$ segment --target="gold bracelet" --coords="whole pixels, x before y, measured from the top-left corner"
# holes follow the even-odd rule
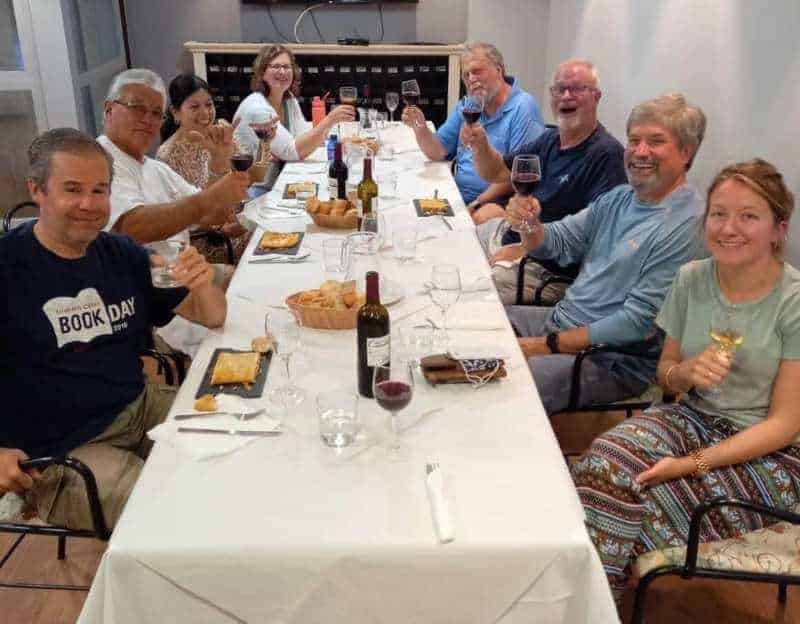
[[[665,382],[667,389],[671,389],[680,392],[680,391],[677,387],[673,386],[670,380],[670,376],[679,365],[679,363],[676,363],[669,367],[665,375]]]
[[[696,466],[695,470],[692,474],[693,477],[698,478],[706,475],[711,469],[704,456],[704,448],[700,448],[692,451],[690,454],[694,461]]]

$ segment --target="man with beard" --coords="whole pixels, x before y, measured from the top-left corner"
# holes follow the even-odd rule
[[[705,134],[705,116],[699,108],[689,105],[680,94],[668,94],[635,106],[628,119],[624,160],[629,182],[605,193],[579,213],[545,225],[539,221],[540,205],[533,197],[513,197],[506,214],[513,228],[521,232],[521,244],[525,252],[535,251],[538,258],[553,260],[560,265],[582,264],[578,276],[556,307],[507,306],[507,312],[528,362],[548,415],[566,409],[570,389],[568,382],[576,353],[592,345],[625,346],[626,353],[605,353],[588,356],[582,364],[580,406],[610,402],[641,394],[653,378],[664,335],[654,325],[655,317],[679,267],[699,252],[698,219],[704,209],[701,196],[687,184],[686,175]]]
[[[465,126],[461,133],[462,142],[471,147],[477,173],[493,184],[487,195],[504,195],[512,193],[510,177],[514,157],[519,154],[538,154],[541,164],[541,179],[533,191],[533,197],[540,209],[540,221],[550,222],[578,212],[605,192],[626,181],[623,163],[623,146],[598,122],[597,108],[602,95],[597,72],[592,63],[582,59],[572,59],[559,64],[550,87],[552,113],[558,128],[549,129],[534,142],[521,147],[517,152],[503,155],[490,146],[481,127]],[[508,230],[503,207],[495,203],[488,203],[476,209],[472,216],[478,226],[478,236],[490,260],[494,280],[501,300],[508,305],[516,302],[518,264],[524,252],[517,233]],[[551,261],[537,259],[526,264],[524,300],[531,301],[535,290],[551,276],[563,276],[573,280],[578,274],[579,265],[562,267]],[[566,286],[562,281],[545,287],[542,300],[551,305],[563,297]]]
[[[539,107],[533,96],[519,88],[516,79],[506,76],[502,54],[494,45],[487,43],[474,43],[466,46],[461,61],[462,79],[469,95],[484,100],[484,106],[479,123],[488,136],[488,142],[501,153],[509,153],[534,140],[543,132],[544,128]],[[459,132],[464,124],[463,113],[463,101],[459,103],[436,133],[432,132],[427,125],[422,110],[415,106],[405,106],[401,118],[414,132],[419,147],[428,158],[434,161],[455,159],[455,181],[465,203],[470,204],[499,199],[500,195],[488,195],[489,183],[476,173],[471,152],[459,143]],[[502,196],[507,197],[511,192],[503,191]]]

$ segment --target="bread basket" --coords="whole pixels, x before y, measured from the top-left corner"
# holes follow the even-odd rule
[[[302,305],[297,303],[297,299],[301,293],[296,293],[286,298],[286,304],[295,315],[300,325],[311,328],[337,330],[354,329],[356,326],[358,307],[339,309]]]
[[[327,205],[327,211],[331,210],[330,201],[321,202],[316,198],[311,199],[306,202],[306,210],[316,225],[320,227],[334,229],[356,229],[358,222],[357,214],[355,212],[355,202],[348,200],[347,206],[351,213],[344,215],[333,215],[318,208]]]

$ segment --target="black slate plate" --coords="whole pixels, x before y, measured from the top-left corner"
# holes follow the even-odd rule
[[[419,217],[444,216],[455,216],[452,207],[447,199],[441,199],[446,205],[446,210],[439,212],[425,212],[421,207],[419,199],[414,199],[413,202],[414,206]]]
[[[292,247],[279,249],[264,248],[260,247],[260,240],[253,252],[253,256],[259,256],[276,254],[281,255],[293,256],[297,254],[300,248],[305,232],[295,232],[300,235],[300,237],[296,245]]]
[[[198,398],[205,394],[217,394],[222,393],[234,395],[244,398],[258,398],[262,395],[272,355],[271,351],[262,357],[261,367],[254,383],[248,388],[241,384],[220,384],[212,385],[210,382],[217,359],[220,353],[241,353],[246,351],[233,349],[219,348],[214,351],[210,361],[203,375],[203,380],[194,397]]]

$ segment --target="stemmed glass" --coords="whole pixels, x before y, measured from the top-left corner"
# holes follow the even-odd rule
[[[253,121],[249,125],[259,140],[260,154],[259,160],[255,163],[261,165],[266,164],[266,157],[269,152],[269,142],[266,140],[271,138],[272,129],[268,123],[276,116],[270,113],[264,111],[255,113]]]
[[[234,152],[231,156],[230,160],[232,168],[236,171],[243,172],[248,171],[253,164],[254,160],[254,152],[258,150],[257,144],[255,146],[240,144],[236,143],[234,148]]]
[[[410,366],[406,363],[393,366],[388,362],[374,367],[373,376],[373,394],[378,404],[389,413],[390,421],[390,431],[386,447],[390,458],[399,459],[405,455],[405,450],[399,439],[397,428],[397,414],[410,403],[413,395],[414,381]]]
[[[541,177],[541,167],[539,157],[533,154],[520,154],[515,157],[512,165],[511,180],[512,185],[516,193],[521,196],[526,197],[531,196]],[[536,230],[538,226],[538,219],[535,220],[529,219],[524,221],[519,228],[511,228],[515,231],[530,234]]]
[[[447,318],[447,313],[450,307],[458,301],[461,293],[461,282],[459,270],[456,265],[448,264],[437,264],[432,267],[430,295],[433,302],[442,312],[442,327],[444,335],[445,350],[449,352],[449,342]]]
[[[737,350],[743,343],[746,318],[742,311],[734,306],[724,304],[719,307],[715,307],[712,311],[709,333],[714,347],[729,360],[733,360]],[[721,383],[710,387],[705,391],[712,397],[719,398],[724,379]]]
[[[267,335],[273,337],[273,350],[284,364],[286,376],[286,383],[272,390],[269,394],[270,400],[274,403],[282,405],[286,408],[301,404],[305,398],[305,391],[293,384],[290,364],[292,356],[300,349],[300,328],[293,316],[274,318],[269,313],[265,317],[265,330]]]
[[[385,101],[387,108],[390,113],[390,122],[394,122],[393,116],[395,112],[399,105],[399,101],[400,97],[398,93],[389,91],[385,93]]]
[[[401,91],[402,97],[406,106],[413,106],[418,107],[421,92],[417,80],[409,80],[401,82]],[[415,124],[420,125],[419,120]]]
[[[466,123],[472,125],[478,123],[483,112],[484,108],[484,98],[482,94],[477,93],[472,95],[467,95],[462,98],[462,114]]]

